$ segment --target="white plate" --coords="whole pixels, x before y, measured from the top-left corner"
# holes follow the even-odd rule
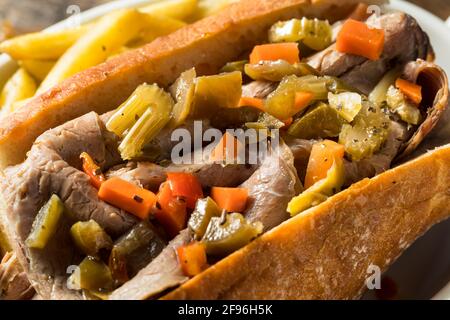
[[[399,291],[398,298],[403,299],[446,299],[450,300],[450,221],[446,221],[434,227],[405,252],[390,269],[386,274],[396,283]],[[437,57],[437,64],[444,68],[448,75],[450,72],[450,37],[448,36],[450,29],[442,20],[421,8],[401,0],[391,0],[391,8],[403,11],[410,14],[417,19],[422,28],[427,32],[430,38]],[[373,292],[368,292],[364,298],[370,299],[373,298]]]
[[[387,273],[396,283],[399,289],[399,298],[406,299],[429,299],[434,296],[438,299],[450,299],[450,284],[446,285],[450,280],[450,220],[435,227],[409,249],[402,256],[390,269]],[[417,19],[422,27],[429,35],[437,55],[437,63],[441,66],[450,74],[450,47],[449,36],[450,30],[443,21],[430,13],[412,4],[399,0],[391,0],[391,8],[400,10],[410,14]],[[79,18],[82,23],[86,23],[96,19],[107,13],[120,8],[138,7],[158,0],[121,0],[111,2],[81,13]],[[7,55],[0,55],[0,85],[16,70],[17,66]],[[65,28],[69,22],[64,21],[53,26],[48,29],[53,31]],[[372,294],[368,293],[365,298],[373,298]]]

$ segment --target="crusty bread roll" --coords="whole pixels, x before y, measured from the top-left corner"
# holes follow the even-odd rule
[[[324,203],[301,214],[287,221],[211,267],[204,272],[167,295],[163,299],[356,299],[365,291],[365,280],[374,273],[367,270],[370,265],[377,266],[383,271],[420,236],[432,226],[450,216],[450,145],[447,145],[394,169],[388,171],[372,179],[366,179],[339,193]]]
[[[101,114],[115,108],[128,97],[137,86],[144,82],[155,83],[166,86],[176,80],[180,73],[192,67],[196,67],[199,74],[216,73],[225,63],[235,59],[266,38],[268,28],[278,20],[304,16],[322,17],[332,20],[340,19],[349,14],[358,2],[377,3],[384,3],[384,0],[261,0],[256,2],[252,0],[244,0],[232,5],[218,14],[181,29],[173,34],[158,39],[144,47],[121,55],[105,63],[75,75],[47,92],[34,98],[22,108],[0,120],[0,169],[23,161],[27,152],[36,138],[45,131],[91,111]]]

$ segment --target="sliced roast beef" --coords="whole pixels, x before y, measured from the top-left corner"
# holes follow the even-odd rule
[[[17,258],[16,254],[12,253],[6,253],[6,254],[1,261],[0,266],[0,300],[26,300],[30,299],[34,296],[35,292],[34,288],[31,285]]]
[[[139,272],[135,277],[113,292],[110,296],[110,300],[145,300],[156,296],[166,290],[180,285],[190,279],[184,275],[179,264],[176,252],[177,248],[190,242],[189,230],[184,230],[173,240],[169,244],[162,252],[159,256],[154,259],[150,264]]]
[[[443,115],[449,103],[449,94],[448,79],[445,71],[433,63],[424,61],[420,59],[409,63],[405,66],[404,73],[404,78],[414,83],[417,83],[422,86],[423,99],[419,107],[426,118],[415,132],[409,141],[405,144],[402,152],[399,158],[401,159],[411,154],[435,127]]]
[[[16,254],[31,283],[44,299],[77,299],[82,297],[77,292],[68,290],[66,284],[68,266],[78,264],[81,258],[73,247],[68,230],[74,221],[94,219],[113,237],[121,235],[137,221],[128,214],[99,200],[96,191],[90,184],[88,176],[70,164],[79,165],[78,155],[83,151],[93,154],[96,160],[105,165],[114,165],[117,161],[117,155],[113,152],[115,143],[110,134],[106,131],[102,122],[96,114],[91,113],[53,130],[48,131],[37,140],[24,163],[5,169],[3,178],[0,182],[7,215],[9,234],[13,236]],[[26,248],[25,241],[31,230],[32,224],[40,208],[48,201],[52,194],[57,194],[63,201],[67,210],[60,222],[57,231],[44,250]]]
[[[356,88],[368,95],[371,90],[378,82],[381,78],[392,66],[392,64],[404,64],[417,58],[426,59],[428,55],[433,54],[428,37],[422,30],[414,18],[404,13],[398,12],[393,12],[378,17],[374,15],[367,20],[367,24],[372,27],[385,29],[385,42],[384,51],[380,59],[375,61],[368,60],[363,57],[337,52],[334,44],[327,49],[314,55],[307,60],[309,64],[325,75],[335,76],[339,77],[351,86]]]
[[[276,83],[265,81],[253,81],[248,84],[244,85],[242,89],[242,95],[246,97],[250,97],[262,99],[266,98],[268,95],[276,89],[277,85]]]
[[[184,172],[194,174],[199,180],[203,188],[209,188],[214,186],[223,187],[235,187],[247,180],[257,169],[257,165],[242,165],[236,164],[228,165],[224,165],[212,163],[204,163],[188,165],[176,165],[172,164],[166,167],[164,167],[148,162],[130,162],[125,165],[114,168],[107,173],[107,177],[113,177],[115,176],[134,183],[151,190],[157,190],[161,184],[167,179],[167,172]]]
[[[294,165],[294,158],[290,149],[283,143],[264,159],[260,167],[241,187],[248,189],[249,195],[248,205],[245,214],[246,219],[251,222],[260,221],[264,227],[264,231],[270,230],[289,218],[287,211],[287,206],[289,202],[293,197],[301,192],[302,187],[297,175]]]

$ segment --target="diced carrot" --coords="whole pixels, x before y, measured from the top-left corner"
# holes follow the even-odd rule
[[[83,170],[89,177],[90,178],[90,182],[95,188],[99,189],[102,183],[106,180],[99,167],[88,153],[84,152],[79,156],[82,160],[82,164]]]
[[[187,210],[186,201],[177,197],[174,197],[171,189],[169,183],[165,182],[160,186],[160,190],[157,195],[157,203],[156,208],[153,213],[156,219],[164,228],[170,237],[175,237],[179,232],[185,228],[187,220]]]
[[[306,91],[300,91],[295,94],[294,112],[297,113],[309,106],[314,97],[314,94],[310,92]]]
[[[327,173],[334,163],[335,159],[343,159],[345,151],[344,146],[330,140],[324,140],[313,145],[307,168],[305,180],[305,190],[312,186],[317,182],[327,177]]]
[[[419,105],[422,101],[422,88],[421,86],[411,82],[405,80],[400,78],[399,77],[396,81],[396,87],[413,102],[417,105]]]
[[[234,212],[241,213],[245,211],[247,205],[248,195],[248,190],[244,188],[231,188],[213,187],[211,190],[211,195],[212,199],[216,202],[219,207],[228,211],[229,212]]]
[[[250,97],[241,97],[240,101],[239,102],[238,107],[253,107],[260,110],[264,112],[264,101],[261,99]]]
[[[139,187],[129,182],[116,177],[115,177],[103,182],[98,193],[98,197],[102,200],[126,211],[142,219],[148,218],[152,208],[156,202],[156,195],[150,191]]]
[[[340,52],[362,56],[372,60],[378,60],[383,52],[385,39],[385,32],[381,29],[369,28],[369,26],[363,22],[357,21],[349,18],[344,24],[338,36],[336,44],[336,50]]]
[[[196,176],[192,174],[188,173],[176,172],[178,173],[167,173],[168,178],[167,181],[169,184],[172,191],[174,197],[183,197],[186,201],[187,207],[193,210],[198,199],[203,198],[203,192],[202,187]]]
[[[250,64],[257,64],[262,61],[271,61],[284,60],[291,64],[300,62],[300,54],[299,49],[297,43],[277,43],[275,44],[267,44],[263,45],[255,46],[250,56]]]
[[[226,132],[222,137],[220,141],[217,146],[213,149],[211,153],[210,160],[216,162],[222,162],[226,160],[235,160],[243,149],[242,143],[232,135],[230,133]]]
[[[183,272],[186,276],[191,277],[195,276],[199,274],[207,268],[207,259],[205,245],[199,242],[195,242],[188,245],[177,248],[178,260]]]

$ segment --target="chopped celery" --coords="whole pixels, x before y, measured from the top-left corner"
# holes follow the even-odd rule
[[[122,138],[124,135],[136,122],[152,104],[154,99],[155,93],[154,85],[142,84],[132,94],[116,111],[109,120],[106,125],[107,129]]]
[[[219,108],[236,108],[242,95],[242,73],[237,71],[230,73],[226,73],[218,75],[199,77],[196,80],[193,106],[191,115],[195,118],[210,117],[212,110]]]
[[[300,19],[294,19],[287,21],[279,22],[272,26],[269,32],[269,38],[270,42],[301,42],[313,50],[320,51],[332,44],[332,29],[328,21],[304,18]]]
[[[151,88],[152,93],[149,97],[149,107],[125,136],[119,147],[119,150],[123,159],[128,160],[138,157],[142,154],[143,147],[148,143],[166,126],[169,121],[174,104],[172,97],[167,93],[156,85],[152,85]]]
[[[250,62],[247,60],[242,60],[240,61],[230,62],[225,65],[221,70],[222,73],[229,73],[237,71],[244,73],[244,66]]]
[[[360,112],[355,118],[352,124],[345,124],[342,129],[339,139],[339,143],[345,146],[346,151],[353,161],[357,161],[371,156],[378,151],[386,140],[388,135],[390,122],[388,117],[383,113],[379,107],[369,102],[365,101]]]
[[[171,127],[177,127],[183,124],[190,113],[193,101],[195,90],[195,83],[196,73],[195,68],[193,68],[181,74],[177,81],[172,85],[171,90],[172,95],[175,99],[176,103],[173,108],[172,119],[170,123]]]
[[[399,77],[401,73],[399,69],[395,69],[388,72],[377,85],[370,94],[369,97],[369,101],[379,106],[381,106],[387,99],[387,94],[389,87],[393,85],[398,77]]]
[[[301,63],[291,64],[283,60],[279,60],[275,61],[262,61],[257,64],[245,64],[245,72],[248,76],[254,80],[265,80],[270,81],[277,82],[281,81],[284,77],[292,75],[300,76],[311,75],[318,75],[318,72],[312,67],[305,63]]]

